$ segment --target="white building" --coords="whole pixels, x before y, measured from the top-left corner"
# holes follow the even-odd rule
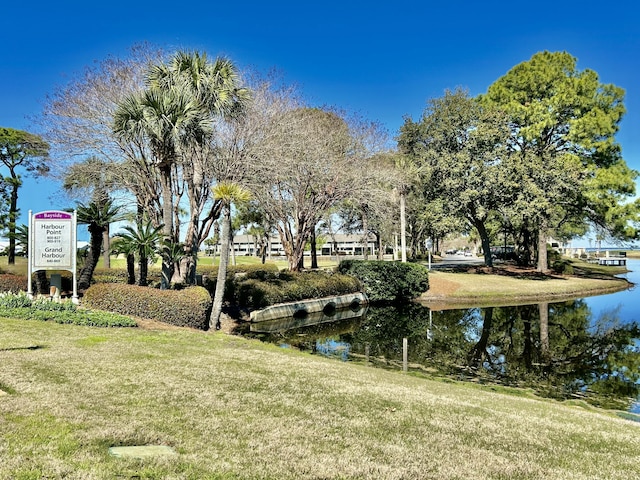
[[[318,237],[317,254],[325,256],[336,255],[363,255],[365,247],[365,239],[363,235],[355,235],[337,234],[333,237],[324,234]],[[238,256],[257,256],[258,244],[254,236],[242,234],[243,235],[235,235],[233,241],[233,253]],[[284,256],[285,252],[279,237],[271,236],[269,243],[269,251],[266,256]],[[375,236],[370,235],[366,240],[366,247],[369,255],[377,255],[377,246]],[[216,245],[212,251],[208,250],[207,254],[219,254],[220,250],[220,245]],[[310,255],[310,251],[306,251],[304,255]]]

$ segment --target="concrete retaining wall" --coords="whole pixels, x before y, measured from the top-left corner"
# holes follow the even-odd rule
[[[328,315],[323,312],[318,312],[310,313],[303,318],[292,316],[250,323],[249,327],[251,332],[269,333],[280,332],[284,332],[288,330],[326,323],[342,322],[360,318],[364,316],[368,310],[368,305],[363,305],[357,309],[347,308],[336,310]]]
[[[319,312],[324,312],[328,314],[337,310],[348,308],[358,310],[364,305],[368,304],[368,300],[365,294],[361,292],[351,294],[329,297],[285,303],[271,306],[251,312],[250,317],[251,322],[260,322],[279,318],[292,317],[303,317],[309,314]]]

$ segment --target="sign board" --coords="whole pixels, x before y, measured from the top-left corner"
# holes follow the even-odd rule
[[[32,219],[32,248],[30,252],[30,259],[34,271],[43,269],[72,270],[75,253],[75,227],[72,214],[65,212],[52,211],[50,212],[41,212],[34,215]]]
[[[73,272],[74,301],[77,297],[76,286],[76,235],[77,225],[76,214],[62,211],[45,211],[34,214],[29,213],[29,290],[28,294],[32,295],[31,280],[31,273],[40,270],[66,270]]]

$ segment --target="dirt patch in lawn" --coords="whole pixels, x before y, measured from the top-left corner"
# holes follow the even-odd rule
[[[429,296],[434,297],[442,297],[442,298],[450,296],[461,287],[460,283],[448,280],[434,276],[430,276],[429,281],[429,287],[428,292]]]

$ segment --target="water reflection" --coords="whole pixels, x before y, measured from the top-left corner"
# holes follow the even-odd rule
[[[613,408],[628,408],[640,391],[640,348],[633,340],[640,338],[640,329],[636,322],[621,322],[615,310],[611,310],[594,319],[586,302],[579,299],[559,303],[437,311],[415,304],[399,307],[370,307],[364,316],[348,316],[339,321],[269,331],[253,335],[275,343],[351,361],[365,361],[385,368],[401,368],[403,355],[403,337],[408,339],[408,360],[411,369],[465,380],[527,388],[543,396],[560,399],[581,398],[597,405]]]

